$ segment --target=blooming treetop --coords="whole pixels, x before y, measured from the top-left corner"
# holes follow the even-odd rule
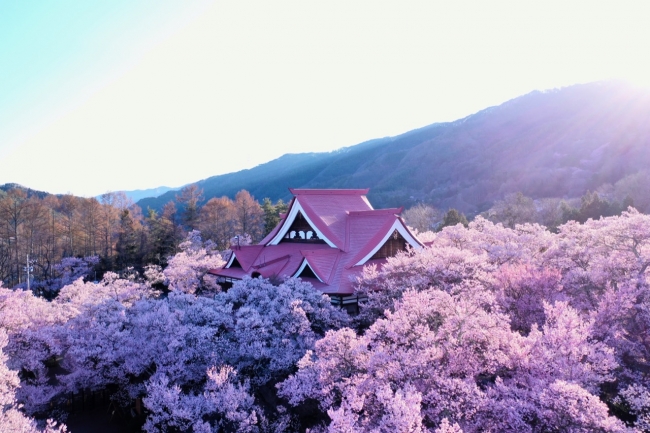
[[[179,291],[187,293],[200,293],[204,291],[214,291],[218,290],[217,283],[206,273],[211,269],[222,267],[225,263],[222,259],[217,250],[216,245],[211,242],[203,243],[199,232],[195,230],[189,233],[186,240],[178,246],[182,251],[169,259],[168,266],[164,271],[165,282],[171,290]]]
[[[127,407],[141,397],[149,413],[144,428],[148,431],[171,430],[206,431],[369,431],[456,432],[645,431],[650,423],[650,363],[650,293],[647,277],[650,260],[650,217],[629,209],[620,216],[563,225],[556,235],[537,225],[525,224],[510,229],[478,218],[467,226],[448,227],[430,236],[431,245],[420,252],[411,251],[388,259],[383,268],[367,267],[358,282],[360,293],[368,298],[354,322],[309,284],[290,279],[276,286],[264,279],[245,279],[224,293],[204,277],[207,270],[224,263],[213,248],[193,231],[167,269],[148,268],[146,283],[108,273],[100,283],[72,281],[50,303],[27,292],[0,289],[0,326],[5,336],[1,369],[4,416],[35,426],[28,415],[47,412],[50,402],[84,389],[113,391],[113,400]],[[65,372],[50,382],[47,366],[59,360]],[[170,289],[168,296],[156,292],[151,285],[165,280]]]

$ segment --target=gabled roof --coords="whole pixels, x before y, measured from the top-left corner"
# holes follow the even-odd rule
[[[278,245],[295,219],[300,212],[323,240],[330,246],[345,250],[345,240],[347,215],[351,211],[365,211],[373,209],[365,196],[369,189],[344,190],[338,189],[290,189],[294,197],[290,204],[287,214],[274,231],[261,242],[265,245]]]
[[[283,269],[286,269],[291,262],[291,255],[285,255],[267,262],[265,260],[259,265],[255,267],[255,271],[260,273],[261,277],[268,278],[275,276],[281,276]]]
[[[403,208],[374,210],[366,198],[367,189],[346,190],[300,189],[290,189],[294,196],[285,215],[281,215],[281,221],[258,245],[241,247],[233,252],[243,269],[216,269],[209,272],[219,276],[236,278],[234,274],[251,275],[256,272],[265,277],[277,276],[281,278],[297,275],[308,266],[317,278],[309,277],[303,279],[312,283],[316,289],[328,294],[345,295],[354,293],[354,278],[359,275],[364,265],[372,263],[382,265],[386,259],[373,259],[374,255],[396,230],[411,247],[418,249],[424,247],[412,234],[399,216]],[[323,242],[298,242],[284,238],[300,212],[304,219]]]
[[[329,228],[307,204],[303,205],[297,200],[293,200],[292,205],[285,219],[279,224],[279,229],[275,232],[275,236],[268,241],[265,245],[266,246],[279,244],[299,214],[303,216],[308,223],[316,232],[319,238],[325,241],[331,247],[339,247],[341,242]]]
[[[244,270],[249,270],[252,265],[259,254],[263,249],[263,245],[248,245],[246,246],[236,247],[232,252],[231,258],[225,267],[230,269],[235,257],[239,263]]]
[[[328,283],[332,278],[334,269],[340,258],[340,250],[336,249],[330,249],[328,250],[302,250],[301,252],[313,271],[323,282]]]
[[[364,265],[384,244],[392,234],[396,231],[402,236],[411,247],[418,250],[425,247],[410,231],[402,219],[398,217],[396,218],[387,218],[381,227],[375,230],[374,234],[347,265],[347,267],[358,266]],[[363,224],[367,223],[367,218],[363,218]]]
[[[289,189],[294,195],[315,219],[320,221],[341,241],[345,240],[346,232],[346,223],[349,212],[373,210],[373,208],[365,196],[370,189],[356,189],[352,190],[332,189],[309,190],[305,189]]]
[[[303,271],[308,267],[320,282],[324,282],[323,279],[310,265],[307,259],[305,258],[298,269],[292,276],[295,277],[300,277]]]

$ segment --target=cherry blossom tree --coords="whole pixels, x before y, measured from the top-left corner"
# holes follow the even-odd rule
[[[328,431],[389,431],[397,424],[416,432],[422,427],[433,429],[450,429],[450,422],[467,432],[482,431],[488,426],[495,431],[547,431],[556,425],[568,431],[624,431],[624,426],[609,414],[606,406],[596,395],[599,385],[612,379],[611,371],[617,366],[611,349],[591,336],[592,323],[583,321],[577,312],[562,302],[544,306],[546,321],[540,330],[535,324],[527,337],[511,330],[508,317],[500,312],[493,296],[478,285],[473,290],[454,295],[442,290],[406,291],[386,317],[379,319],[361,336],[350,329],[329,332],[298,364],[299,370],[279,386],[281,395],[296,406],[317,402],[321,410],[329,415],[330,424],[320,427]]]
[[[493,375],[509,362],[507,349],[512,337],[507,317],[490,311],[495,303],[486,292],[482,292],[476,296],[452,295],[444,291],[432,289],[423,291],[406,291],[400,301],[396,301],[395,312],[388,311],[385,318],[377,320],[361,337],[349,329],[329,332],[300,362],[298,372],[280,385],[280,392],[295,406],[312,400],[318,401],[321,409],[329,414],[337,414],[340,423],[343,417],[354,423],[356,431],[368,431],[388,429],[388,420],[395,417],[384,402],[388,398],[403,400],[403,405],[409,409],[402,413],[404,420],[413,420],[415,428],[422,422],[429,428],[439,426],[451,412],[455,421],[469,425],[473,423],[479,410],[486,404],[485,394],[479,386],[478,378]],[[378,394],[387,385],[397,391],[390,397],[387,393]]]
[[[626,430],[621,422],[609,415],[607,407],[597,396],[589,393],[578,385],[574,383],[557,380],[549,385],[539,396],[540,410],[539,423],[535,427],[535,431],[600,432],[621,432]]]
[[[26,291],[0,288],[0,386],[4,421],[33,430],[39,427],[29,416],[45,415],[51,401],[81,390],[110,390],[115,401],[126,406],[141,397],[148,411],[145,431],[247,431],[378,432],[382,431],[443,432],[612,432],[648,429],[650,408],[650,338],[650,287],[646,278],[650,262],[650,218],[631,209],[619,216],[562,225],[555,234],[534,223],[507,228],[478,217],[466,227],[458,225],[427,235],[431,244],[421,251],[407,251],[387,260],[383,268],[366,267],[358,281],[359,294],[368,298],[354,322],[326,296],[296,278],[275,285],[265,279],[245,279],[223,293],[205,277],[208,270],[224,263],[214,246],[192,231],[166,269],[147,267],[144,278],[107,273],[101,282],[69,281],[51,302]],[[59,363],[66,370],[52,382],[47,366]],[[164,280],[171,290],[163,294],[154,289]]]
[[[524,265],[541,268],[547,265],[545,253],[554,243],[553,235],[540,225],[534,224],[517,225],[513,230],[478,217],[466,227],[458,225],[444,228],[423,251],[402,253],[387,259],[387,263],[379,270],[372,266],[366,267],[357,282],[360,296],[367,298],[358,321],[366,326],[382,315],[383,311],[392,308],[394,300],[400,299],[402,292],[408,289],[422,290],[432,287],[448,290],[453,286],[460,291],[464,285],[476,282],[492,287],[494,283],[495,273],[503,265],[515,266]]]
[[[368,301],[361,301],[361,313],[356,320],[366,326],[372,323],[387,310],[391,310],[395,301],[400,299],[406,290],[424,290],[433,287],[448,291],[463,291],[466,286],[470,286],[474,283],[479,283],[489,280],[494,267],[487,262],[485,254],[475,254],[470,251],[451,247],[436,247],[432,246],[419,253],[414,252],[400,253],[395,257],[390,258],[380,271],[374,266],[365,267],[358,281],[358,292],[361,298]]]
[[[9,333],[9,343],[6,350],[10,357],[8,365],[22,372],[22,383],[16,395],[29,413],[42,412],[61,391],[57,386],[52,385],[48,373],[48,366],[62,358],[64,354],[73,353],[78,348],[69,331],[71,321],[80,321],[79,317],[88,317],[88,330],[93,329],[93,315],[100,317],[111,309],[103,310],[109,301],[124,308],[132,305],[136,300],[153,296],[154,292],[148,285],[118,278],[116,274],[107,273],[101,283],[84,283],[81,278],[61,290],[58,297],[52,302],[35,296],[30,292],[18,290],[14,291],[0,288],[0,308],[5,313],[0,320],[0,326]],[[83,340],[89,336],[84,334]]]
[[[6,333],[8,339],[4,352],[8,355],[7,364],[11,369],[23,372],[23,382],[17,392],[17,397],[30,413],[48,404],[54,392],[52,387],[48,385],[47,369],[45,363],[49,359],[54,358],[63,351],[63,347],[54,335],[55,327],[66,322],[70,316],[69,312],[62,309],[42,298],[34,296],[31,291],[11,290],[0,287],[0,330]]]
[[[41,286],[44,289],[49,292],[50,296],[56,293],[63,287],[74,282],[80,278],[86,278],[90,273],[93,267],[99,263],[99,256],[90,256],[85,258],[75,257],[67,257],[62,259],[61,262],[53,266],[53,270],[58,277],[44,282]]]
[[[205,326],[197,313],[190,315],[197,322],[194,329],[187,332],[197,343],[199,352],[185,358],[175,354],[174,359],[193,359],[194,374],[190,378],[181,371],[166,370],[166,378],[161,378],[162,369],[158,368],[156,374],[149,382],[148,389],[156,390],[158,397],[146,399],[145,404],[155,405],[150,409],[157,413],[168,413],[161,401],[174,394],[184,404],[200,406],[212,414],[210,399],[204,390],[202,394],[191,385],[206,382],[205,371],[216,371],[210,366],[218,365],[227,366],[241,378],[238,386],[255,397],[258,421],[266,420],[272,431],[282,431],[293,422],[278,403],[275,394],[275,384],[285,379],[294,371],[297,361],[329,330],[338,328],[349,323],[347,313],[332,306],[329,298],[315,291],[310,284],[293,279],[288,280],[278,286],[274,286],[266,280],[249,278],[235,284],[228,292],[221,292],[213,299],[200,298],[175,293],[174,298],[193,299],[208,306],[203,314],[211,314],[213,326]],[[157,428],[164,423],[184,423],[183,419],[166,421],[164,417],[152,421],[151,428]],[[179,387],[194,389],[189,393],[180,393]],[[187,363],[182,363],[179,368],[187,370]],[[178,345],[188,348],[190,344]],[[209,416],[204,413],[198,418]],[[245,394],[239,393],[237,399]]]
[[[164,271],[165,282],[171,290],[180,291],[186,293],[201,293],[207,291],[215,291],[219,290],[218,286],[213,278],[206,273],[210,270],[221,267],[225,264],[218,252],[215,244],[209,241],[205,243],[202,242],[200,232],[193,230],[188,235],[185,241],[178,246],[182,251],[168,260],[168,266]]]
[[[227,382],[241,391],[252,395],[258,409],[257,421],[268,418],[274,430],[291,423],[290,417],[278,413],[275,401],[275,384],[287,378],[295,369],[295,364],[328,329],[336,329],[349,323],[347,313],[332,306],[329,298],[315,291],[309,284],[292,279],[276,287],[262,279],[247,279],[236,284],[227,292],[220,292],[211,298],[175,291],[162,298],[121,296],[120,288],[138,284],[121,280],[110,281],[117,295],[103,297],[99,302],[83,304],[82,311],[67,321],[60,332],[66,348],[62,365],[69,373],[60,376],[61,392],[76,392],[83,389],[95,390],[111,388],[118,403],[127,405],[135,399],[145,397],[145,404],[154,414],[148,428],[155,429],[164,424],[170,428],[190,422],[181,408],[171,414],[166,408],[172,396],[180,406],[200,404],[200,418],[211,424],[222,390],[213,383],[218,375],[212,366],[230,369],[219,387],[228,387]],[[74,286],[68,286],[61,291],[61,300],[75,291]],[[251,406],[245,398],[241,403],[246,408]],[[249,420],[251,426],[258,425]]]
[[[610,285],[614,287],[633,281],[637,284],[644,284],[650,261],[650,216],[641,214],[631,208],[620,216],[589,220],[583,224],[570,222],[560,227],[556,241],[546,254],[548,258],[563,275],[562,282],[564,289],[571,298],[571,304],[580,309],[586,311],[595,309],[604,293]]]
[[[550,268],[540,268],[529,265],[503,265],[494,272],[494,289],[499,305],[510,317],[512,329],[528,334],[533,324],[541,325],[545,322],[544,307],[544,302],[551,303],[557,300],[566,300],[560,281],[562,277],[558,270]]]
[[[21,406],[17,401],[15,395],[15,390],[19,387],[20,381],[16,372],[7,368],[6,362],[8,358],[3,351],[9,341],[5,330],[0,327],[0,429],[4,432],[13,432],[36,433],[40,432],[47,433],[64,433],[68,430],[64,424],[58,425],[55,421],[48,419],[44,429],[39,429],[35,420],[28,417],[21,411]]]
[[[203,388],[203,392],[196,395],[183,393],[178,385],[170,385],[169,379],[163,375],[157,375],[150,380],[147,385],[147,396],[143,401],[151,413],[144,426],[144,430],[151,433],[168,430],[201,432],[228,431],[235,431],[245,433],[255,433],[260,431],[260,425],[265,424],[260,408],[256,406],[254,397],[250,395],[248,382],[237,383],[235,370],[228,365],[220,368],[212,367],[208,369],[207,374],[208,379]]]
[[[650,431],[650,391],[644,386],[637,384],[633,384],[622,390],[615,403],[621,404],[626,406],[631,414],[636,417],[634,425],[639,431]]]
[[[140,299],[130,306],[124,304],[113,298],[87,307],[84,313],[70,320],[66,325],[65,334],[67,350],[63,365],[70,372],[60,378],[66,391],[71,392],[82,389],[96,390],[111,387],[116,390],[116,397],[125,402],[144,396],[145,382],[154,373],[166,374],[183,384],[194,381],[203,376],[208,366],[218,361],[221,336],[229,321],[229,312],[220,307],[214,300],[181,293],[172,292],[166,299]]]

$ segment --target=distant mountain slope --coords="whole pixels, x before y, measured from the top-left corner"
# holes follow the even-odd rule
[[[197,182],[198,186],[203,189],[205,201],[212,197],[228,196],[233,197],[238,191],[245,189],[260,200],[266,196],[276,200],[280,198],[288,200],[291,196],[287,188],[365,188],[377,175],[370,170],[358,173],[357,169],[370,158],[385,166],[392,157],[402,158],[405,149],[418,144],[425,138],[433,137],[437,134],[438,123],[392,138],[376,139],[332,152],[316,153],[287,154],[269,162],[247,170],[216,176]],[[144,208],[160,209],[165,203],[175,199],[177,192],[168,192],[156,198],[141,199],[137,204]]]
[[[411,205],[416,201],[425,201],[442,208],[455,207],[467,212],[486,210],[494,201],[509,193],[519,191],[532,197],[577,197],[606,183],[613,183],[628,175],[650,167],[650,92],[621,82],[600,82],[542,92],[536,91],[454,122],[435,124],[394,137],[375,140],[329,153],[311,153],[286,155],[251,169],[213,177],[198,182],[206,198],[225,195],[232,197],[240,189],[247,189],[259,200],[265,197],[289,199],[288,188],[371,188],[369,198],[375,206]],[[159,209],[175,197],[175,191],[157,197],[139,200],[139,206]]]
[[[41,199],[53,194],[42,191],[36,190],[14,183],[7,183],[0,186],[0,192],[6,192],[13,189],[19,189],[24,191],[27,195],[29,197],[35,196]]]
[[[182,188],[173,188],[165,186],[162,186],[154,188],[125,191],[114,191],[117,192],[122,192],[128,197],[135,202],[137,202],[144,198],[154,198],[159,196],[167,192],[172,191],[177,191]],[[95,198],[100,199],[101,195]]]

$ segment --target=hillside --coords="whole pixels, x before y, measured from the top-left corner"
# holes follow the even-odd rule
[[[408,206],[417,201],[425,201],[441,208],[455,207],[470,213],[484,210],[508,193],[520,191],[533,198],[552,197],[578,197],[607,183],[613,183],[650,165],[650,92],[621,82],[600,82],[573,86],[544,92],[536,91],[453,122],[435,124],[394,137],[378,139],[328,153],[290,154],[248,170],[213,177],[197,182],[204,191],[205,199],[225,195],[232,197],[240,189],[248,189],[256,198],[289,199],[288,188],[371,188],[369,198],[376,207],[404,205]],[[158,197],[139,200],[138,205],[158,209],[175,197],[176,192],[168,192]]]
[[[14,183],[7,183],[0,186],[0,196],[10,190],[14,189],[18,189],[24,191],[28,197],[34,196],[42,199],[52,194],[42,191],[36,190]]]
[[[155,187],[157,188],[143,189],[134,190],[116,191],[113,192],[120,192],[124,193],[127,197],[136,202],[144,198],[154,198],[159,196],[169,191],[177,191],[181,188],[173,188],[165,186]],[[100,195],[95,197],[99,200],[102,196]]]

